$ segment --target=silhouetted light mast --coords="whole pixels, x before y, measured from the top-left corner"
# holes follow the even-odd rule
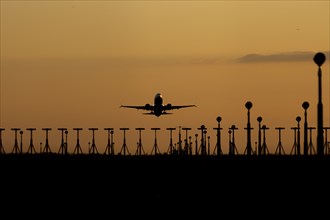
[[[20,153],[23,154],[23,132],[21,129],[20,134]]]
[[[114,147],[114,140],[113,133],[114,135],[114,130],[112,130],[110,131],[111,143],[111,147],[110,151],[111,155],[114,155],[115,154]]]
[[[248,101],[247,103],[246,101],[245,107],[246,107],[248,111],[247,115],[248,119],[247,124],[247,142],[246,151],[247,155],[251,155],[252,154],[251,137],[251,132],[250,115],[250,110],[252,107],[252,102]]]
[[[65,154],[68,154],[68,141],[67,140],[68,130],[66,130],[65,133]]]
[[[278,136],[279,134],[278,139],[279,140],[278,142],[277,149],[276,147],[275,154],[281,155],[286,153],[285,152],[281,141],[281,130],[283,130],[286,128],[282,127],[276,127],[275,129],[279,130],[278,131]]]
[[[308,129],[310,132],[310,138],[308,146],[308,150],[307,153],[309,150],[310,154],[311,155],[316,154],[316,153],[312,140],[313,139],[312,136],[312,130],[317,128],[313,127],[308,127]]]
[[[262,117],[259,116],[257,119],[258,123],[259,123],[258,138],[258,155],[261,155],[262,146],[261,143],[261,125]]]
[[[49,145],[48,136],[49,131],[53,129],[50,128],[42,128],[42,130],[45,130],[46,134],[46,141],[45,146],[42,152],[45,153],[52,153],[51,149]]]
[[[217,130],[217,141],[215,149],[217,153],[218,157],[219,156],[223,154],[221,147],[221,135],[220,131],[222,128],[220,127],[220,123],[222,119],[219,115],[216,119],[218,123],[218,124],[217,128],[212,128],[216,130]]]
[[[307,115],[307,110],[309,106],[309,104],[306,100],[304,103],[303,101],[302,107],[303,107],[305,111],[304,112],[304,155],[308,155],[308,134],[307,129],[308,131]]]
[[[57,129],[61,131],[61,142],[60,147],[58,153],[61,154],[66,154],[66,146],[64,140],[64,131],[68,130],[66,129],[68,128],[59,128]]]
[[[74,128],[72,129],[77,131],[77,141],[76,146],[74,150],[73,154],[82,154],[83,152],[80,145],[79,138],[79,131],[83,129],[81,128]]]
[[[201,125],[201,127],[200,128],[196,128],[201,131],[201,146],[200,144],[201,155],[205,155],[207,154],[206,145],[206,141],[205,136],[207,127],[206,129],[205,125]]]
[[[35,153],[36,153],[36,151],[34,147],[33,140],[33,131],[37,129],[35,128],[28,128],[25,130],[29,130],[30,132],[30,143],[29,147],[27,151],[27,153],[32,153],[30,154]]]
[[[326,156],[327,155],[330,153],[330,151],[328,139],[328,134],[327,136],[328,131],[330,128],[330,127],[325,127],[323,128],[325,132],[325,140],[324,144],[325,152],[324,150]]]
[[[179,129],[178,140],[179,138],[178,143],[178,147],[177,151],[180,156],[182,153],[182,146],[181,131],[181,126],[179,126]]]
[[[270,130],[268,129],[270,128],[265,125],[264,124],[261,128],[263,131],[263,139],[262,150],[262,154],[264,155],[269,154],[269,152],[266,142],[266,130]]]
[[[141,128],[142,127],[138,128],[134,128],[139,131],[139,140],[137,144],[137,147],[135,155],[142,155],[142,151],[144,155],[145,153],[145,152],[143,148],[142,141],[142,130],[145,130],[145,128]]]
[[[93,145],[89,146],[89,154],[98,154],[98,150],[95,143],[95,131],[99,129],[97,128],[90,128],[88,129],[92,131],[92,144]]]
[[[173,144],[172,131],[177,129],[175,128],[168,128],[166,129],[170,131],[170,142],[167,153],[170,153],[168,154],[172,155],[174,148]]]
[[[2,143],[2,131],[6,130],[4,129],[6,128],[0,128],[0,154],[5,154],[5,150]]]
[[[291,128],[294,132],[294,142],[292,148],[290,152],[290,155],[295,154],[293,155],[297,155],[297,131],[298,127],[291,127]]]
[[[300,150],[301,146],[300,148],[301,145],[300,144],[300,125],[301,117],[299,116],[296,117],[297,125],[297,155],[301,155]]]
[[[237,154],[237,155],[239,154],[237,148],[236,149],[235,138],[235,134],[234,136],[235,130],[239,130],[238,129],[235,125],[233,125],[228,129],[230,129],[229,132],[229,155],[233,155]],[[232,133],[232,137],[231,135]]]
[[[122,154],[123,151],[123,155],[130,154],[129,151],[129,150],[126,143],[126,131],[130,129],[128,128],[120,128],[120,130],[123,130],[123,144],[121,149],[119,153],[120,154]]]
[[[199,154],[198,149],[198,135],[196,132],[195,137],[195,155],[198,155]]]
[[[21,130],[19,129],[21,128],[12,128],[11,131],[12,129],[15,133],[15,141],[14,146],[12,152],[13,153],[18,154],[16,153],[20,153],[20,149],[18,145],[17,135],[17,131]]]
[[[181,129],[185,131],[185,142],[184,149],[183,151],[185,155],[188,155],[189,154],[190,142],[188,140],[188,130],[192,130],[190,129],[192,128],[184,127]]]
[[[108,140],[106,148],[104,154],[107,155],[112,155],[113,153],[113,142],[112,140],[113,128],[104,128],[104,130],[106,130],[108,134]]]
[[[317,155],[322,155],[324,154],[323,135],[323,114],[322,95],[322,76],[321,65],[325,62],[326,58],[324,54],[320,52],[316,54],[313,59],[314,61],[318,66],[318,100],[317,123],[318,121],[317,128]]]
[[[158,147],[157,140],[157,130],[160,130],[160,128],[151,128],[151,130],[154,130],[154,143],[151,153],[152,156],[153,151],[155,155],[160,154],[160,151]]]

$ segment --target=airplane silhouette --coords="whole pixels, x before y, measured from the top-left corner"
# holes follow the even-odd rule
[[[196,105],[173,105],[169,103],[165,105],[163,103],[163,98],[161,94],[162,93],[157,93],[154,98],[154,104],[147,104],[140,106],[135,106],[121,105],[120,107],[130,108],[134,108],[140,110],[146,110],[151,112],[145,113],[142,114],[153,115],[154,115],[158,117],[165,114],[173,114],[166,111],[171,110],[177,109],[191,107],[196,107]]]

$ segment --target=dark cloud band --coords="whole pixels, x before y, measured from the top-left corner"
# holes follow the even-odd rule
[[[311,61],[316,53],[317,52],[307,51],[301,52],[297,51],[299,52],[293,52],[281,53],[265,55],[261,54],[248,54],[244,56],[237,59],[238,62],[243,63],[265,62],[291,62],[296,61],[294,62],[301,61]],[[327,56],[325,57],[329,57],[329,51],[324,51],[326,52],[322,52]]]

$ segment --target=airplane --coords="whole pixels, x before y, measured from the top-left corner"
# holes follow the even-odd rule
[[[154,98],[154,104],[146,104],[141,106],[137,106],[121,105],[120,107],[130,108],[134,108],[140,110],[146,110],[151,112],[145,113],[142,114],[153,115],[154,115],[158,117],[162,115],[169,114],[173,114],[166,111],[177,109],[191,107],[196,107],[196,105],[173,105],[169,103],[165,105],[164,103],[163,105],[163,98],[161,93],[157,93]]]

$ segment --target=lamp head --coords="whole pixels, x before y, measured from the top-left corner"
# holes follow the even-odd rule
[[[297,122],[300,122],[301,121],[301,117],[299,116],[297,116],[296,119]]]
[[[259,116],[257,119],[258,122],[260,123],[262,121],[262,117]]]
[[[309,104],[306,100],[305,102],[303,102],[302,106],[305,110],[309,108]]]
[[[246,102],[245,106],[248,110],[252,108],[252,102],[248,101],[249,102]]]
[[[324,53],[319,52],[316,54],[315,55],[313,59],[314,61],[319,67],[325,62],[326,58]]]

